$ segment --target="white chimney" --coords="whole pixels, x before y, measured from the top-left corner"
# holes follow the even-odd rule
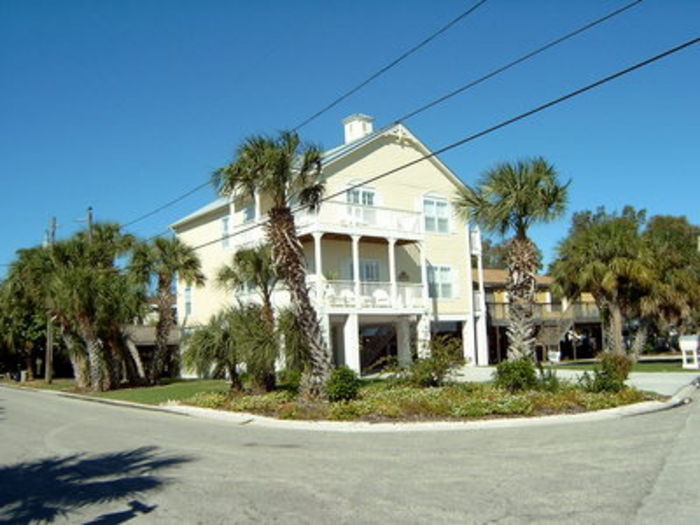
[[[345,144],[355,141],[373,132],[373,125],[374,117],[362,114],[354,114],[343,119],[345,139]]]

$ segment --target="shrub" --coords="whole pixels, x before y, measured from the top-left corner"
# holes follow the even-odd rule
[[[538,388],[545,392],[556,393],[560,391],[561,387],[561,382],[557,376],[554,368],[550,366],[545,369],[539,362],[537,366],[539,374],[538,381]]]
[[[408,381],[415,386],[424,387],[436,387],[443,384],[447,375],[451,369],[464,363],[461,343],[458,339],[442,336],[432,340],[430,344],[430,355],[426,357],[416,359],[408,370]]]
[[[494,380],[496,385],[511,392],[535,389],[538,383],[534,364],[532,360],[528,358],[522,358],[512,361],[505,361],[498,364],[494,376]]]
[[[624,380],[626,380],[633,365],[632,359],[625,355],[613,353],[606,353],[602,358],[599,365],[594,368],[592,375],[586,372],[581,376],[579,382],[583,389],[589,392],[619,392],[625,388]]]
[[[352,400],[356,398],[360,387],[360,381],[356,373],[346,366],[341,366],[333,371],[326,385],[326,389],[328,397],[331,402],[344,401]]]

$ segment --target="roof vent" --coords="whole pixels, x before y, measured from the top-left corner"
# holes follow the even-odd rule
[[[353,114],[342,120],[344,126],[345,144],[353,142],[373,132],[373,125],[374,117],[362,114]]]

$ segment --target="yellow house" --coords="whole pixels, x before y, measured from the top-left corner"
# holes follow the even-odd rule
[[[451,202],[462,181],[437,158],[419,160],[432,152],[401,123],[375,132],[372,117],[357,114],[344,119],[345,143],[324,153],[323,169],[328,195],[338,195],[324,202],[317,213],[306,211],[295,213],[296,228],[306,256],[309,288],[336,365],[345,364],[359,372],[368,371],[385,356],[396,356],[400,364],[409,364],[414,349],[426,353],[431,335],[443,332],[461,338],[465,357],[471,365],[488,364],[485,310],[475,303],[470,255],[479,251],[471,246],[479,236],[453,214]],[[235,300],[256,300],[239,292],[236,297],[213,286],[213,275],[238,250],[265,241],[261,225],[271,204],[264,194],[252,198],[221,198],[173,224],[172,228],[185,243],[196,246],[215,241],[199,250],[208,284],[203,288],[178,287],[178,321],[185,328],[205,323],[211,315]],[[274,295],[275,305],[281,307],[289,303],[288,293],[281,287]],[[368,181],[373,177],[412,161],[421,161],[375,181]]]

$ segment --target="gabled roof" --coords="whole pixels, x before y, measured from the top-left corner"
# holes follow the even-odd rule
[[[322,155],[323,166],[328,166],[384,136],[398,132],[402,133],[417,145],[423,156],[433,152],[402,123],[394,123],[371,133],[355,141],[341,145],[326,151]],[[195,219],[228,206],[228,199],[221,197],[215,201],[201,208],[172,224],[170,228],[175,229]],[[464,187],[464,183],[435,155],[429,160],[434,162],[453,184],[459,187]],[[377,173],[372,175],[381,175]]]
[[[227,207],[229,204],[229,200],[224,197],[219,197],[218,199],[200,208],[194,212],[181,219],[178,220],[170,225],[170,228],[174,229],[192,220]]]
[[[412,133],[408,127],[401,123],[396,123],[380,129],[350,143],[341,145],[323,153],[323,163],[327,166],[339,160],[373,142],[383,136],[398,132],[403,133],[407,138],[416,143],[423,156],[433,153],[416,135]],[[429,160],[434,162],[444,173],[449,178],[452,183],[461,188],[464,184],[437,156],[433,156]]]

